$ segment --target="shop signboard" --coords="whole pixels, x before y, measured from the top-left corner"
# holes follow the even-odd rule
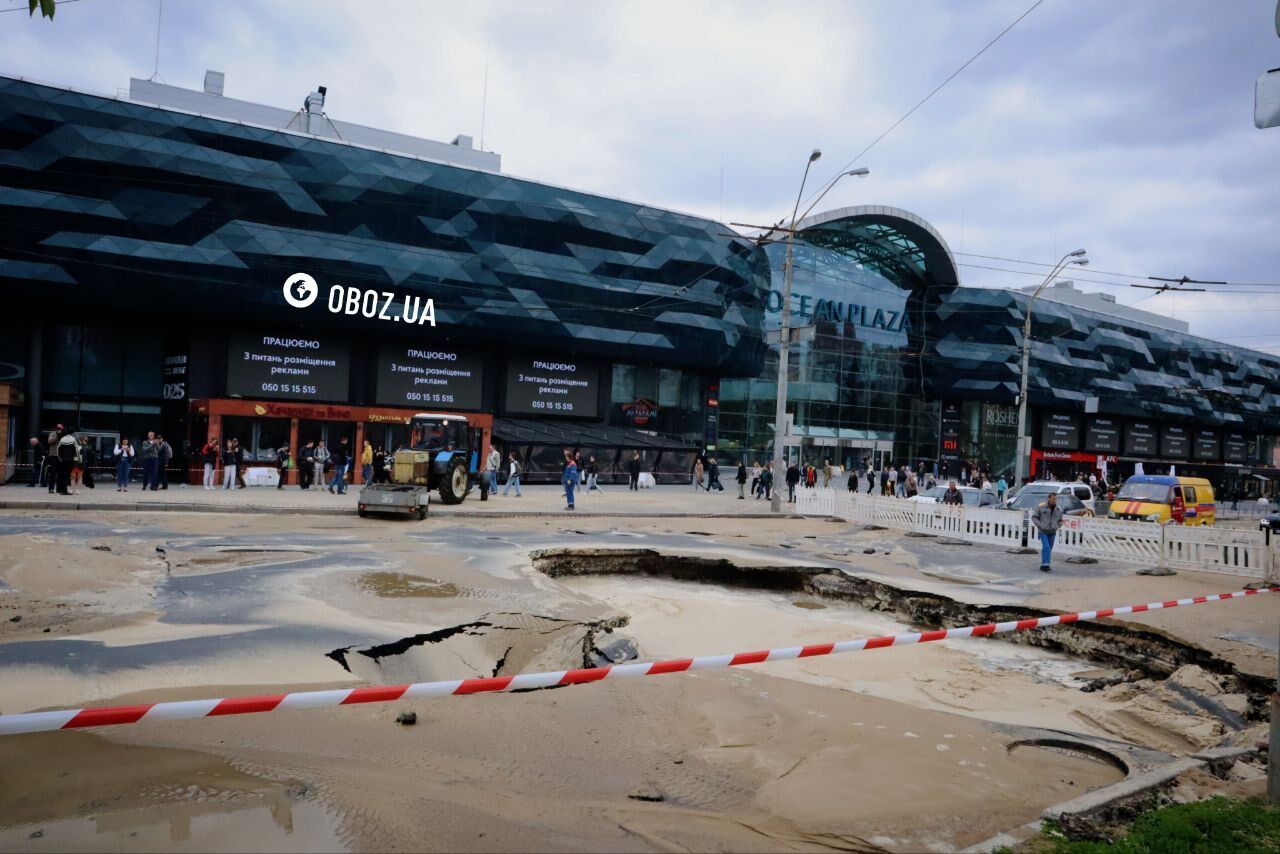
[[[1067,413],[1048,413],[1044,416],[1041,440],[1042,447],[1046,449],[1069,450],[1076,450],[1079,446],[1079,419],[1076,415]]]
[[[1243,464],[1250,462],[1248,454],[1248,436],[1242,432],[1228,430],[1224,433],[1223,458],[1226,462]]]
[[[320,401],[347,401],[349,394],[349,351],[346,345],[326,336],[282,332],[276,333],[232,332],[229,339],[227,378],[227,394],[250,398]]]
[[[380,348],[376,386],[376,399],[379,404],[420,408],[477,410],[481,408],[483,380],[483,360],[481,356],[446,347],[430,347],[397,343],[384,345]]]
[[[1188,459],[1190,450],[1190,431],[1186,426],[1170,425],[1163,429],[1161,437],[1161,456],[1167,459]]]
[[[1159,433],[1155,424],[1148,421],[1129,421],[1125,432],[1124,451],[1126,455],[1147,456],[1156,456],[1158,452]]]
[[[1200,428],[1195,431],[1194,437],[1193,454],[1194,459],[1206,461],[1218,461],[1221,457],[1221,442],[1217,430]]]
[[[595,363],[568,357],[512,357],[507,364],[505,411],[513,415],[547,416],[598,417],[599,378],[600,374],[599,366]]]
[[[958,402],[944,402],[942,405],[940,423],[940,449],[939,458],[942,463],[955,463],[961,459],[960,450],[961,427],[960,406]]]
[[[1086,419],[1085,449],[1098,453],[1112,455],[1119,454],[1121,450],[1120,431],[1120,420],[1115,418],[1098,416]]]

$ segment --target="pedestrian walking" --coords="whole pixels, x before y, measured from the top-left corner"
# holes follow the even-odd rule
[[[127,437],[122,437],[115,445],[113,452],[113,456],[116,466],[117,492],[127,491],[129,482],[132,464],[135,454],[135,449],[131,446],[130,441]]]
[[[692,473],[692,483],[694,491],[698,491],[703,488],[702,480],[704,473],[703,463],[700,456],[695,458]]]
[[[164,438],[162,434],[157,433],[156,438],[158,443],[157,452],[157,477],[156,481],[159,489],[168,490],[168,468],[173,456],[173,448]],[[157,486],[153,484],[152,491],[156,490]]]
[[[579,485],[579,471],[573,454],[567,448],[564,453],[564,465],[561,478],[564,489],[567,504],[566,509],[571,511],[575,509],[574,494],[575,487]]]
[[[833,473],[833,468],[829,459],[825,459],[824,462],[822,471],[823,481],[823,488],[829,488]]]
[[[751,470],[751,485],[750,490],[752,495],[755,496],[759,493],[759,480],[762,470],[759,460],[753,462]]]
[[[87,489],[94,489],[96,485],[92,467],[97,463],[97,452],[87,436],[81,436],[80,441],[80,446],[82,473],[81,482]]]
[[[388,481],[387,464],[387,457],[384,448],[379,445],[373,450],[372,457],[372,461],[373,483],[383,483]]]
[[[708,479],[707,492],[713,491],[723,492],[724,488],[720,478],[718,461],[715,456],[710,456],[708,462]]]
[[[281,490],[284,486],[287,479],[288,472],[291,462],[291,448],[286,444],[276,449],[276,457],[278,480],[276,489]]]
[[[341,453],[339,455],[343,461],[339,468],[340,474],[340,483],[339,492],[344,493],[355,463],[353,446],[350,443],[348,437],[344,436],[340,440],[338,448],[334,450]]]
[[[70,495],[70,481],[72,472],[79,457],[79,442],[74,432],[64,430],[59,436],[55,447],[59,463],[56,485],[56,492],[61,495]]]
[[[871,495],[873,494],[874,486],[876,477],[876,473],[872,467],[868,467],[866,475],[867,483],[867,490],[866,494]]]
[[[522,497],[520,485],[520,479],[523,471],[523,467],[515,452],[510,452],[508,463],[508,479],[502,495],[507,495],[514,485],[516,497]]]
[[[1032,515],[1032,522],[1037,530],[1041,544],[1041,561],[1040,570],[1046,573],[1051,571],[1051,555],[1057,532],[1061,527],[1064,516],[1063,510],[1057,506],[1055,493],[1050,493],[1047,497],[1045,502],[1040,504]]]
[[[29,449],[32,455],[32,468],[27,487],[35,487],[41,483],[45,473],[45,460],[48,454],[43,444],[38,437],[29,437]]]
[[[60,438],[61,424],[57,429],[49,434],[47,441],[48,452],[45,461],[45,483],[50,494],[55,492],[61,466],[57,448],[57,444]]]
[[[963,506],[963,497],[957,488],[956,482],[952,480],[942,498],[943,505]]]
[[[788,503],[795,503],[795,489],[801,478],[801,473],[798,465],[793,462],[788,468],[785,474],[785,481],[788,492]]]
[[[907,469],[905,465],[897,469],[897,476],[895,480],[895,495],[900,498],[906,498],[906,483]]]
[[[327,490],[332,494],[346,494],[346,483],[345,479],[346,469],[349,459],[349,448],[346,437],[342,437],[338,445],[330,452],[329,461],[333,468],[334,473]]]
[[[158,467],[160,448],[160,444],[157,440],[155,431],[148,431],[139,453],[141,458],[143,471],[142,481],[142,487],[144,491],[153,487],[153,484],[158,485]]]
[[[207,442],[202,446],[201,457],[203,464],[203,487],[207,490],[216,489],[216,473],[219,451],[219,444],[216,436],[210,436]]]
[[[361,454],[361,465],[362,483],[367,484],[371,482],[373,471],[373,458],[374,450],[370,441],[366,439]]]
[[[641,472],[641,461],[638,451],[633,451],[633,455],[628,464],[628,469],[630,481],[629,485],[631,491],[637,491],[639,487],[639,480]]]
[[[319,484],[322,491],[325,483],[325,473],[330,457],[330,451],[326,448],[324,440],[319,440],[316,445],[312,453],[314,477],[312,483]]]
[[[226,440],[223,451],[222,462],[224,474],[223,490],[231,490],[236,488],[239,463],[238,448],[233,440]]]
[[[502,457],[497,448],[491,445],[486,461],[485,477],[488,484],[488,492],[492,495],[496,495],[498,488],[498,471],[501,467],[502,463]]]
[[[760,486],[763,497],[767,500],[771,499],[771,493],[773,485],[773,464],[770,460],[765,466],[761,473]]]
[[[70,493],[74,495],[78,493],[83,482],[84,463],[83,458],[83,444],[81,439],[76,437],[74,443],[74,454],[71,463],[68,488]]]
[[[298,463],[298,479],[300,490],[308,490],[314,481],[315,477],[315,441],[308,440],[299,454]]]
[[[738,500],[745,500],[745,490],[748,479],[748,471],[744,460],[740,460],[736,475],[736,480],[738,487]]]
[[[245,489],[247,485],[245,478],[247,470],[245,464],[245,453],[238,439],[239,438],[232,438],[232,446],[236,460],[235,483],[235,488],[240,489]]]
[[[586,470],[586,491],[602,491],[598,485],[598,465],[595,457],[593,455],[588,458]]]
[[[918,494],[918,489],[919,483],[915,471],[909,471],[907,475],[906,484],[905,497],[912,498]]]
[[[1007,482],[1003,474],[996,483],[996,488],[998,500],[1001,504],[1004,502],[1008,486]]]

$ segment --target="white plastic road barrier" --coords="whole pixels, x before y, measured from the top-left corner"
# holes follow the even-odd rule
[[[1152,567],[1157,566],[1161,558],[1165,527],[1154,523],[1078,517],[1064,517],[1062,526],[1055,539],[1054,549],[1055,555],[1086,557],[1137,564]],[[1038,541],[1033,537],[1032,546]]]
[[[1141,612],[1234,599],[1280,591],[1273,587],[1121,607],[973,626],[785,648],[646,663],[635,663],[574,670],[396,685],[300,692],[230,698],[184,701],[0,715],[0,736],[102,726],[325,707],[543,688],[641,676],[730,667],[954,639],[985,636]]]
[[[1265,532],[1213,527],[1187,527],[1171,525],[1164,527],[1163,554],[1166,567],[1242,575],[1263,578],[1267,570],[1267,563],[1270,559]]]
[[[1021,548],[1024,544],[1024,538],[1028,524],[1025,513],[997,509],[965,508],[963,513],[964,531],[959,536],[968,541],[995,545],[1010,549]]]

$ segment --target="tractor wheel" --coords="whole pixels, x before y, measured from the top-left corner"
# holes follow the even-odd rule
[[[416,513],[419,520],[425,520],[427,517],[427,507],[424,505],[420,505],[417,509]]]
[[[450,464],[443,475],[439,486],[439,490],[442,502],[447,505],[452,505],[461,503],[465,497],[469,487],[466,465],[462,460],[456,460]]]
[[[367,512],[364,506],[359,506],[357,511],[360,518],[367,518]]]

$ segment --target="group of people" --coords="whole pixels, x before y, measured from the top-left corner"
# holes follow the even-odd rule
[[[691,481],[694,491],[723,492],[724,488],[720,480],[718,460],[713,455],[700,453],[695,456],[691,472]]]
[[[352,477],[356,458],[348,438],[344,436],[331,449],[323,439],[307,441],[299,451],[295,460],[290,446],[285,444],[275,450],[275,465],[278,474],[277,489],[284,489],[290,469],[298,472],[297,484],[301,490],[308,490],[317,485],[333,494],[345,494]],[[245,452],[237,438],[230,438],[220,443],[218,436],[210,436],[199,452],[203,467],[203,485],[206,490],[218,489],[217,474],[220,465],[223,473],[222,489],[245,488]],[[388,455],[384,449],[366,440],[359,455],[362,478],[364,483],[389,482]]]
[[[98,464],[98,450],[88,436],[81,436],[59,423],[43,443],[38,437],[30,437],[29,444],[34,460],[28,485],[33,488],[44,484],[50,494],[75,495],[83,488],[93,489],[96,485],[92,467]],[[127,437],[122,437],[115,443],[112,453],[112,462],[115,470],[117,491],[128,491],[134,465],[140,465],[142,489],[155,491],[168,489],[168,470],[174,455],[173,448],[161,434],[149,430],[144,441],[135,447]]]

